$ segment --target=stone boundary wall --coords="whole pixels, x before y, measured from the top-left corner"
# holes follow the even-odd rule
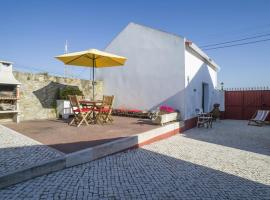
[[[36,74],[14,71],[13,73],[16,79],[21,83],[20,92],[20,96],[19,107],[21,112],[20,119],[21,121],[28,120],[48,119],[52,119],[56,118],[56,101],[58,97],[59,88],[62,88],[68,85],[73,86],[77,86],[83,93],[85,97],[90,99],[92,96],[92,81],[79,79],[61,77],[49,75],[46,73],[40,73]],[[95,90],[95,99],[101,99],[103,94],[103,82],[99,81],[96,81]]]

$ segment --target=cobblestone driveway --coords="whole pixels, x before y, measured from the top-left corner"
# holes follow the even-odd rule
[[[10,187],[0,191],[0,199],[270,199],[270,171],[269,142],[270,127],[247,127],[246,122],[223,121],[220,123],[215,123],[213,130],[201,129],[193,129],[189,131],[184,135],[177,135],[165,140],[151,144],[139,149],[123,152],[88,163],[36,178]],[[246,132],[252,132],[257,134],[257,139]],[[257,145],[251,147],[248,145]],[[220,139],[222,134],[223,140]]]

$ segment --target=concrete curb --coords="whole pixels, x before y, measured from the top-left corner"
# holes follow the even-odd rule
[[[65,164],[66,160],[65,157],[61,157],[63,158],[58,158],[41,163],[40,164],[25,168],[5,175],[0,177],[0,189],[26,180],[50,173],[56,171],[60,170],[65,168]]]
[[[160,140],[178,133],[181,127],[185,125],[179,122],[175,122],[155,129],[134,135],[126,138],[120,139],[107,143],[94,147],[89,148],[79,151],[73,153],[67,154],[66,159],[66,167],[71,167],[80,164],[92,161],[99,158],[125,150],[130,148],[144,146],[142,145],[150,144],[152,140],[152,142]],[[165,135],[165,137],[161,136]]]

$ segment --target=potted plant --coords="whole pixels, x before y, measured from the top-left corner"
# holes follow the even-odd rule
[[[150,119],[151,119],[153,123],[158,124],[163,126],[163,124],[170,122],[179,120],[179,112],[178,112],[172,108],[168,106],[161,106],[157,111],[150,113]]]
[[[211,111],[213,119],[213,120],[220,119],[221,114],[220,109],[219,110],[220,104],[219,103],[215,103],[213,106],[213,110]]]
[[[68,119],[70,115],[72,115],[73,114],[69,99],[68,100],[68,95],[74,95],[83,96],[83,92],[77,87],[73,86],[67,86],[63,88],[60,88],[59,91],[59,98],[56,102],[57,105],[56,106],[57,117],[61,117],[65,119]]]

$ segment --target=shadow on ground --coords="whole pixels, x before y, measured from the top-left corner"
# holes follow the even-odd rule
[[[225,146],[234,148],[246,151],[257,153],[270,156],[270,126],[266,125],[262,127],[254,126],[250,126],[246,124],[249,122],[242,120],[222,120],[213,123],[213,128],[208,129],[203,127],[201,128],[194,128],[185,132],[184,131],[184,136],[193,139]]]
[[[114,137],[116,138],[104,139],[88,141],[84,141],[68,143],[55,144],[47,145],[50,147],[58,150],[64,153],[70,153],[86,149],[87,148],[95,147],[106,143],[114,141],[119,139],[128,138],[126,137]]]

